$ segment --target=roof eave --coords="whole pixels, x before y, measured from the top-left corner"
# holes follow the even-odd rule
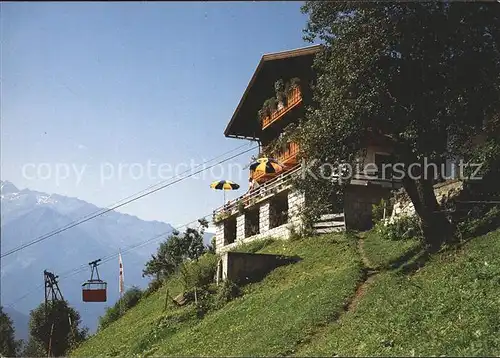
[[[240,138],[245,136],[243,136],[230,133],[230,129],[243,104],[259,73],[264,63],[268,61],[283,59],[300,56],[307,55],[311,55],[319,52],[323,45],[319,44],[314,45],[297,49],[273,53],[265,54],[262,56],[255,70],[253,75],[250,80],[229,122],[224,131],[224,135],[227,137]]]

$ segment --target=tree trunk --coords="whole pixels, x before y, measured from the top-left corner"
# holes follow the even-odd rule
[[[414,206],[415,210],[421,221],[421,227],[425,241],[429,249],[433,250],[439,248],[442,243],[449,241],[452,237],[453,232],[452,227],[444,212],[441,212],[434,191],[432,179],[426,178],[422,169],[422,162],[419,172],[411,174],[417,174],[416,179],[412,179],[407,171],[402,179],[402,183]],[[408,146],[390,136],[384,136],[384,138],[389,140],[394,146],[395,154],[398,159],[405,164],[405,168],[409,168],[411,164],[420,162]]]
[[[421,221],[421,226],[425,241],[430,249],[438,249],[441,244],[449,240],[452,234],[451,225],[447,219],[445,213],[441,212],[434,191],[431,179],[425,179],[413,180],[406,176],[403,180],[403,185],[411,200],[414,206],[415,210]]]

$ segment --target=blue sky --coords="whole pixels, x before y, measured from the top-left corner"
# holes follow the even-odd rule
[[[77,197],[100,206],[106,206],[161,180],[157,165],[197,164],[248,142],[223,137],[223,132],[262,54],[307,46],[301,37],[306,18],[300,11],[301,2],[117,3],[32,3],[1,3],[2,28],[1,159],[1,178],[12,181],[19,187]],[[179,225],[206,214],[222,203],[222,192],[209,189],[212,178],[209,173],[202,177],[189,179],[119,209],[147,220],[160,220]],[[228,198],[243,194],[247,187],[247,171],[229,173],[226,166],[227,179],[238,181],[243,190],[228,193]],[[232,163],[247,164],[252,153],[247,153]],[[149,175],[146,169],[149,162],[151,169]]]

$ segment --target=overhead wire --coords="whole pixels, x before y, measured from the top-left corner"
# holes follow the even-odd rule
[[[135,249],[143,246],[169,235],[174,231],[190,225],[198,221],[198,219],[157,235],[153,237],[125,248],[123,251],[103,257],[101,263],[103,264],[117,258],[120,253],[124,254]],[[88,264],[83,264],[73,269],[66,271],[60,275],[60,280],[65,279],[87,270]],[[186,177],[180,178],[183,180],[188,178],[212,167],[219,164],[255,149],[258,147],[253,147],[231,157],[219,162],[212,166],[205,168]],[[6,306],[11,307],[34,292],[41,288],[44,284],[40,284],[30,291],[15,300]],[[200,166],[210,162],[235,151],[247,145],[242,145],[223,154],[204,162]],[[139,192],[117,202],[117,204],[147,190],[161,184],[163,182],[159,182],[144,189]],[[36,243],[35,240],[43,241],[39,239],[35,239],[34,241],[24,245],[25,247],[18,247],[16,251],[20,251],[24,248]],[[99,213],[101,215],[114,209],[102,209],[94,212],[94,214]],[[68,229],[100,215],[97,215],[87,220],[79,222],[76,225],[63,227],[63,229]],[[58,233],[63,232],[60,230],[55,230],[46,235],[52,234],[52,236]],[[9,255],[14,252],[14,249],[1,256],[2,257]],[[208,214],[202,217],[205,218],[209,217],[212,214]],[[160,189],[147,193],[148,195],[159,190]],[[181,180],[178,180],[168,184],[173,184]],[[144,195],[134,199],[136,200],[145,196]],[[123,206],[131,201],[128,201],[120,206]],[[190,170],[186,170],[180,174],[185,173]],[[83,219],[87,218],[91,215],[87,215]],[[49,238],[51,236],[47,236],[45,239]],[[159,188],[163,189],[165,186]]]
[[[172,229],[159,234],[138,243],[125,247],[124,250],[102,257],[101,260],[100,265],[104,264],[118,258],[119,254],[125,254],[133,250],[146,245],[153,242],[167,237],[173,233],[171,232],[177,231],[190,225],[197,222],[201,219],[205,219],[213,214],[211,213],[197,219],[176,227]],[[64,272],[57,276],[60,282],[61,281],[76,275],[80,273],[88,270],[88,264],[84,265],[81,265],[70,270]],[[6,305],[6,307],[11,307],[22,300],[38,290],[44,286],[44,284],[40,284],[33,289]]]
[[[112,204],[108,205],[104,208],[101,208],[78,219],[71,222],[65,226],[54,230],[41,236],[42,238],[51,234],[57,234],[59,229],[65,228],[79,221],[87,218],[95,214],[99,213],[103,214],[106,209],[111,206],[116,205],[124,201],[142,193],[150,189],[158,186],[164,183],[188,172],[194,169],[188,169],[172,177],[151,185],[140,191],[130,195]],[[204,162],[194,167],[195,169],[213,161],[219,159],[248,145],[249,144],[244,144],[227,151]],[[83,264],[80,266],[84,269],[86,269],[88,265],[87,264]],[[1,254],[1,258],[5,257]],[[5,256],[8,254],[6,252]]]
[[[41,236],[27,243],[18,246],[2,254],[0,258],[3,258],[45,240],[69,229],[91,220],[97,217],[133,202],[158,191],[182,181],[202,172],[235,158],[252,150],[257,148],[257,145],[240,152],[211,165],[195,171],[188,175],[174,180],[157,188],[146,191],[147,189],[140,191],[141,194],[132,195],[119,201],[119,204],[115,204],[110,207],[95,212],[86,216],[82,219],[78,220],[63,227]],[[159,183],[149,187],[159,186]],[[224,154],[226,154],[235,151],[232,150]],[[207,163],[204,163],[199,166],[203,166]],[[207,162],[213,161],[213,159]],[[241,145],[238,149],[242,147]]]

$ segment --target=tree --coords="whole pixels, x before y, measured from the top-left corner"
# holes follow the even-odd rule
[[[200,257],[206,250],[203,241],[203,235],[205,230],[208,226],[208,222],[204,219],[200,219],[198,229],[188,227],[182,235],[176,231],[170,235],[168,239],[160,244],[156,255],[152,255],[152,259],[147,262],[143,271],[143,276],[153,276],[157,279],[162,279],[167,277],[179,268],[183,261],[188,260],[194,260]]]
[[[214,235],[211,239],[211,243],[212,244],[208,245],[207,250],[209,253],[215,254],[216,252],[216,238]]]
[[[26,351],[33,351],[38,355],[43,346],[43,355],[48,355],[49,339],[50,341],[52,356],[63,356],[73,347],[85,339],[88,331],[87,328],[79,328],[81,321],[79,313],[74,309],[68,305],[66,301],[53,301],[46,304],[42,303],[35,309],[30,312],[30,323],[29,321],[30,337]]]
[[[380,136],[394,147],[395,160],[406,168],[427,158],[428,162],[440,163],[449,156],[467,156],[474,136],[482,133],[491,138],[499,135],[500,87],[500,3],[421,2],[402,3],[342,1],[328,2],[307,1],[301,10],[309,16],[304,38],[310,41],[318,39],[324,43],[325,49],[314,61],[318,76],[314,89],[314,102],[299,129],[304,157],[317,159],[321,162],[333,160],[353,164],[370,137]],[[449,223],[439,208],[433,189],[433,178],[423,176],[420,170],[413,178],[406,174],[402,179],[403,185],[413,203],[420,220],[426,242],[434,247],[451,234]],[[329,181],[313,181],[307,178],[301,183],[314,188],[310,191],[341,197],[343,185]],[[312,172],[319,172],[320,164],[311,164]]]
[[[183,262],[179,269],[181,282],[183,282],[184,290],[188,291],[194,288],[200,289],[212,283],[216,273],[218,258],[214,253],[207,251],[196,260]]]
[[[21,356],[24,357],[39,357],[46,356],[47,354],[46,349],[41,342],[33,338],[29,338],[27,343],[24,347]]]
[[[3,306],[0,306],[0,355],[9,357],[16,356],[18,353],[22,342],[15,339],[15,331],[12,320],[9,317],[3,310]]]

